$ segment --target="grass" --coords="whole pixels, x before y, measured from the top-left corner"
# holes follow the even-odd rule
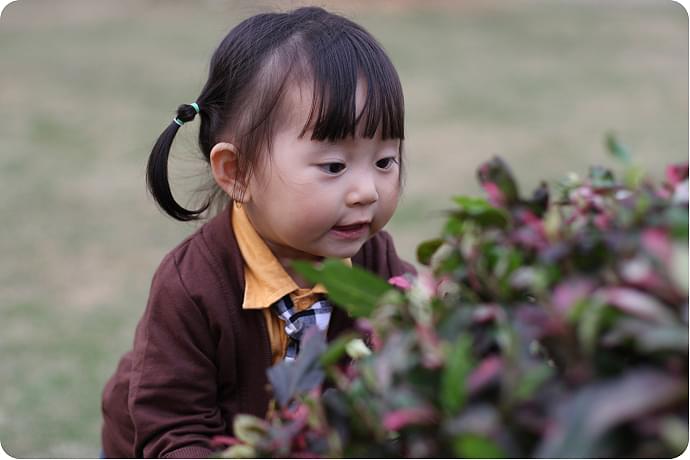
[[[298,3],[142,1],[115,2],[78,0],[58,2],[22,0],[7,7],[0,20],[0,103],[5,115],[0,126],[0,210],[3,217],[0,274],[0,310],[5,329],[0,337],[3,365],[0,381],[0,440],[5,451],[16,457],[95,457],[100,447],[100,392],[121,354],[129,348],[136,323],[143,310],[151,277],[162,256],[195,227],[166,219],[157,211],[144,189],[144,170],[149,149],[179,103],[192,101],[204,82],[209,56],[222,36],[241,19],[271,6],[287,10]],[[332,4],[370,30],[385,45],[400,74],[406,94],[408,175],[406,194],[389,227],[404,258],[413,259],[416,242],[434,236],[451,195],[480,193],[474,176],[477,164],[495,154],[504,155],[524,185],[534,186],[540,178],[557,179],[569,171],[583,172],[590,163],[615,164],[604,155],[603,135],[612,129],[631,149],[638,163],[658,177],[666,163],[688,159],[688,84],[687,13],[671,1],[569,2],[560,0],[431,2],[389,1]],[[200,168],[194,153],[195,122],[176,141],[173,167],[178,176]],[[175,189],[179,195],[194,185],[194,177]]]

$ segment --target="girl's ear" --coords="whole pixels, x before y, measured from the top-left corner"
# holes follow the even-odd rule
[[[220,142],[213,147],[210,153],[210,164],[213,176],[216,182],[234,202],[246,203],[249,198],[249,192],[242,179],[237,177],[238,167],[238,150],[232,143]]]

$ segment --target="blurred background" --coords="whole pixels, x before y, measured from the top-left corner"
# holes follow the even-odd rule
[[[199,225],[176,223],[159,212],[145,189],[144,172],[149,150],[180,104],[194,101],[204,83],[210,55],[227,31],[245,17],[268,10],[289,10],[304,2],[106,0],[21,0],[6,7],[0,20],[0,202],[0,311],[2,319],[0,385],[0,443],[14,457],[95,457],[100,449],[100,392],[121,356],[131,345],[134,329],[145,305],[151,276],[164,254]],[[404,198],[389,228],[403,257],[413,261],[416,244],[436,235],[452,195],[481,193],[474,173],[479,163],[498,153],[510,163],[526,193],[541,180],[559,180],[571,171],[585,175],[589,164],[617,165],[605,154],[604,135],[613,131],[651,175],[661,177],[665,164],[688,159],[688,15],[680,5],[669,0],[586,1],[582,0],[367,1],[315,2],[363,24],[387,49],[400,74],[406,97],[408,175]],[[185,202],[206,173],[195,144],[197,120],[180,131],[175,143],[172,166],[178,200]]]

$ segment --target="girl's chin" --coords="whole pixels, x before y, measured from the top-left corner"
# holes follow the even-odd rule
[[[365,243],[370,237],[353,241],[329,241],[325,244],[322,244],[318,247],[306,249],[306,248],[300,251],[300,256],[294,258],[316,262],[318,262],[326,258],[333,258],[342,259],[351,258],[359,252]]]
[[[328,251],[324,251],[324,253],[322,257],[327,258],[341,258],[339,259],[351,258],[357,254],[360,250],[364,244],[364,242],[360,242],[351,244],[350,247],[334,248]]]

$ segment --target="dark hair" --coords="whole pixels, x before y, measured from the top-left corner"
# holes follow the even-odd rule
[[[230,140],[238,149],[238,178],[247,182],[263,151],[271,151],[270,140],[282,106],[285,89],[292,83],[313,82],[312,109],[301,135],[312,129],[311,139],[334,141],[354,135],[359,128],[363,137],[372,138],[379,128],[383,139],[399,139],[404,140],[404,103],[401,85],[396,70],[378,42],[366,30],[349,20],[316,7],[304,7],[289,13],[272,13],[256,15],[243,21],[229,32],[212,56],[208,79],[196,101],[200,109],[199,147],[205,159],[209,161],[211,149],[218,142]],[[197,219],[211,205],[212,197],[199,209],[189,211],[175,201],[168,178],[167,165],[171,145],[180,126],[173,120],[159,137],[150,155],[147,168],[147,182],[149,190],[160,207],[173,218],[184,221]],[[357,83],[360,79],[367,83],[366,99],[361,113],[356,115],[355,98]],[[192,105],[185,104],[178,107],[177,118],[182,122],[192,120],[197,113]]]

